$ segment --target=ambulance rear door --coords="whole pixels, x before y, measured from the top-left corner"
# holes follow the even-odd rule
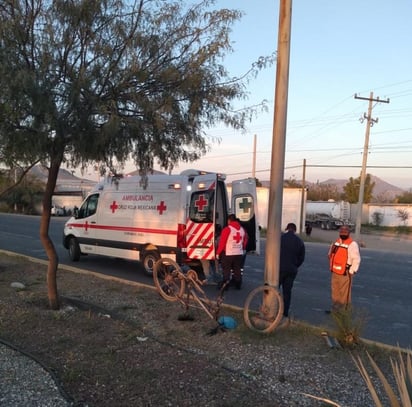
[[[215,258],[216,230],[216,225],[223,222],[228,209],[227,196],[221,186],[225,184],[219,178],[218,174],[212,173],[207,174],[194,176],[191,185],[191,190],[189,198],[189,205],[188,216],[186,226],[186,235],[187,257],[191,259],[207,260],[211,260]]]
[[[257,199],[256,182],[255,178],[246,178],[248,179],[238,180],[232,182],[231,205],[231,211],[239,220],[242,226],[246,231],[248,235],[248,243],[246,249],[247,252],[251,253],[260,254],[260,235],[257,212]]]

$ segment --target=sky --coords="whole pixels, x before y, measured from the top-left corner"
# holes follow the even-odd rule
[[[374,123],[370,129],[367,160],[367,172],[401,188],[412,190],[412,85],[412,0],[292,0],[292,15],[284,179],[302,180],[303,176],[303,163],[306,159],[305,180],[311,182],[321,182],[333,179],[359,178],[362,166],[366,129],[364,117],[368,111],[368,99],[371,94],[382,102],[373,103],[372,116]],[[178,173],[189,168],[225,173],[229,181],[253,176],[254,138],[256,138],[255,175],[261,182],[270,180],[276,68],[276,64],[258,73],[258,77],[250,82],[247,89],[249,100],[236,104],[236,108],[251,106],[266,100],[269,109],[247,124],[246,133],[222,126],[205,130],[209,141],[219,137],[221,143],[212,143],[210,152],[202,159],[194,163],[180,163],[172,173]],[[231,36],[233,53],[226,56],[224,63],[231,76],[238,77],[245,73],[259,57],[272,55],[277,48],[280,0],[216,0],[216,8],[240,9],[245,15],[233,26]],[[135,166],[128,164],[124,172],[136,170]]]
[[[326,180],[330,178],[344,179],[360,176],[367,123],[360,120],[368,110],[368,100],[355,99],[355,93],[358,97],[369,98],[371,91],[375,97],[390,103],[373,103],[372,118],[379,121],[370,128],[367,164],[367,172],[395,185],[407,189],[412,188],[412,165],[410,160],[412,149],[412,56],[411,48],[412,28],[412,2],[408,0],[313,0],[292,0],[292,20],[285,163],[285,179],[302,179],[304,158],[306,162],[306,180],[313,182]],[[180,164],[175,173],[188,168],[225,172],[229,180],[252,175],[254,138],[256,134],[256,178],[269,181],[273,131],[273,117],[276,65],[262,71],[248,86],[249,100],[238,105],[242,107],[267,100],[269,109],[248,124],[246,133],[223,127],[208,130],[207,134],[221,139],[220,144],[214,144],[204,159],[192,164]],[[252,63],[261,56],[273,54],[277,48],[279,0],[219,0],[216,7],[240,9],[245,15],[233,26],[232,39],[234,51],[224,62],[231,75],[237,76],[247,71]],[[372,168],[375,166],[398,167],[394,168]]]

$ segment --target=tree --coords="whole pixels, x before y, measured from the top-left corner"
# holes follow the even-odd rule
[[[313,201],[327,201],[331,199],[338,201],[342,199],[341,195],[338,190],[337,186],[332,184],[322,184],[318,182],[310,186],[307,193],[307,199]]]
[[[351,203],[357,203],[359,200],[360,181],[360,177],[356,178],[350,177],[348,183],[344,187],[344,199]],[[365,178],[364,198],[363,201],[365,204],[371,202],[372,198],[373,189],[376,183],[371,182],[371,177],[368,173]]]
[[[301,188],[302,186],[301,182],[299,182],[294,178],[296,177],[290,177],[289,179],[285,180],[284,181],[284,187],[289,188]]]
[[[376,211],[372,213],[372,218],[373,222],[372,223],[377,226],[380,226],[382,224],[384,216],[384,214],[380,212]]]
[[[27,172],[31,167],[26,170],[18,167],[15,167],[9,170],[4,170],[0,171],[0,199],[3,204],[2,210],[13,211],[23,213],[34,213],[41,203],[42,198],[44,191],[44,185],[38,179]]]
[[[15,0],[0,3],[0,155],[6,163],[17,162],[27,167],[38,161],[50,167],[44,195],[40,237],[49,260],[47,275],[49,304],[52,309],[59,308],[56,280],[58,258],[48,231],[52,195],[56,185],[58,171],[62,163],[84,167],[93,162],[113,169],[115,164],[133,158],[143,175],[152,169],[155,161],[164,169],[171,170],[176,163],[195,161],[208,151],[204,130],[223,122],[236,129],[244,129],[246,122],[258,111],[259,106],[235,111],[232,102],[247,97],[245,85],[261,69],[273,62],[273,56],[259,59],[243,77],[231,78],[222,64],[223,57],[232,50],[229,39],[230,26],[242,16],[237,10],[214,10],[214,0],[204,0],[191,6],[180,0],[174,3],[163,0],[137,0],[133,2],[118,0],[33,0],[29,2]]]
[[[397,217],[402,221],[404,226],[406,226],[409,218],[409,213],[407,209],[398,209],[397,213]]]
[[[31,175],[27,175],[22,182],[16,185],[13,180],[7,179],[3,186],[0,181],[0,189],[5,186],[8,192],[6,194],[2,194],[2,201],[6,204],[8,211],[15,211],[22,213],[32,214],[36,211],[36,207],[40,204],[44,191],[44,185],[36,178]],[[14,184],[13,188],[8,188],[7,186],[11,185]]]
[[[407,192],[403,192],[400,196],[399,194],[395,199],[395,203],[412,203],[412,192],[410,191],[405,191]]]

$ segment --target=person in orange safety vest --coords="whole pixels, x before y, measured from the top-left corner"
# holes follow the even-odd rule
[[[346,310],[350,307],[351,301],[352,278],[358,271],[361,260],[358,244],[350,236],[350,228],[346,225],[342,225],[339,230],[339,238],[331,245],[328,253],[331,275],[331,288],[332,310],[333,312]]]

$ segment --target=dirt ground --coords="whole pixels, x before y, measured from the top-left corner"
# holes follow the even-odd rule
[[[55,373],[62,388],[74,406],[321,406],[331,405],[325,400],[333,400],[341,406],[373,406],[372,400],[350,354],[365,355],[365,345],[361,344],[352,349],[333,349],[327,346],[318,329],[296,325],[281,327],[269,335],[254,333],[244,326],[240,312],[232,309],[224,309],[221,313],[234,317],[240,325],[234,330],[220,331],[210,337],[209,332],[218,325],[200,311],[194,313],[194,321],[179,321],[182,310],[178,304],[166,302],[156,291],[133,283],[125,284],[114,280],[58,269],[58,287],[61,303],[60,311],[51,311],[48,306],[46,286],[46,266],[19,258],[0,254],[0,338],[33,355]],[[369,351],[386,372],[390,371],[388,351],[369,347]],[[12,288],[14,282],[24,284],[23,288]]]

